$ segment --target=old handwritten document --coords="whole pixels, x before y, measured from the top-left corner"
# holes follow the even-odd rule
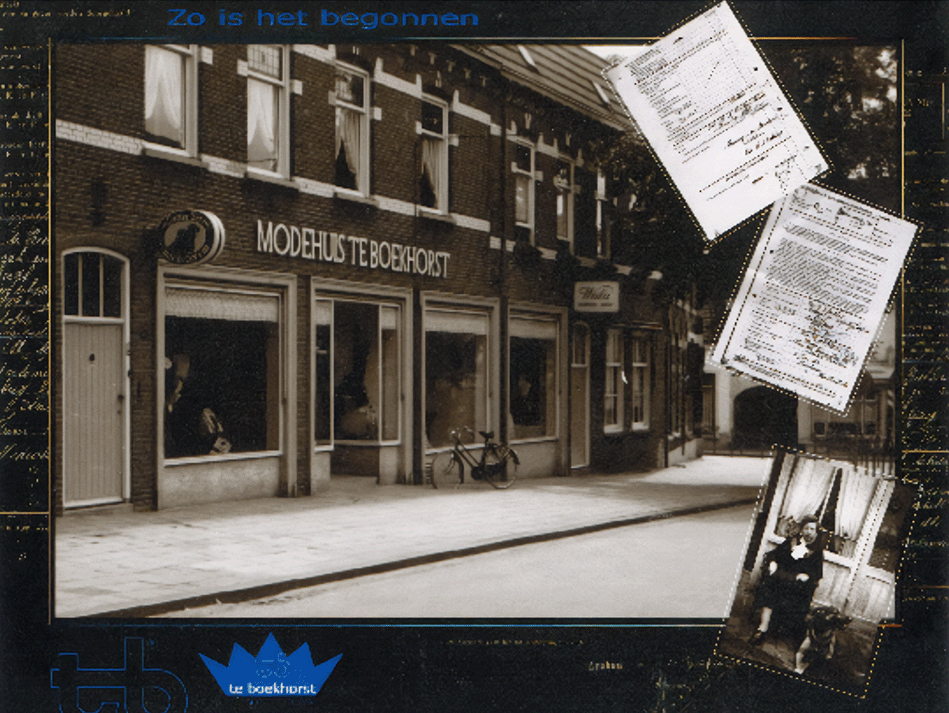
[[[887,303],[918,226],[818,185],[804,185],[774,206],[744,277],[710,361],[793,392],[802,397],[839,412],[847,412],[851,396],[882,320]]]
[[[764,61],[727,4],[722,2],[644,50],[605,73],[669,174],[707,237],[711,241],[827,170],[827,164]]]

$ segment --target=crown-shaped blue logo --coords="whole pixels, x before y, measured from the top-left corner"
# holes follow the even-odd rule
[[[255,658],[238,644],[234,644],[227,667],[203,655],[199,654],[209,670],[215,678],[223,692],[230,696],[313,696],[317,694],[341,658],[342,654],[314,667],[308,644],[304,644],[287,657],[271,632]]]

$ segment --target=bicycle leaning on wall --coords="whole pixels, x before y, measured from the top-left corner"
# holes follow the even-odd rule
[[[431,464],[430,483],[434,488],[454,486],[464,483],[466,464],[473,480],[484,480],[496,489],[505,489],[513,485],[519,460],[515,452],[507,445],[493,442],[494,432],[478,431],[485,441],[481,450],[480,459],[476,459],[473,452],[474,447],[469,449],[462,441],[459,430],[453,430],[450,435],[453,441],[452,449],[435,454]],[[470,428],[463,429],[474,436]]]

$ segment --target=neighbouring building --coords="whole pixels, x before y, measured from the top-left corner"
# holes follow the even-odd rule
[[[699,314],[688,300],[659,303],[650,293],[660,276],[633,281],[632,266],[616,263],[617,245],[636,236],[610,231],[621,210],[597,151],[629,129],[628,121],[601,75],[603,61],[578,45],[60,45],[54,53],[54,344],[56,509],[129,502],[138,510],[244,498],[315,494],[338,474],[372,477],[382,484],[420,484],[433,453],[448,447],[452,428],[492,431],[519,451],[518,478],[560,475],[579,470],[647,470],[701,454],[703,347]]]

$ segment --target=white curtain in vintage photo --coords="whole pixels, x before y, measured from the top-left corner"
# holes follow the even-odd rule
[[[153,135],[167,138],[181,144],[183,143],[183,58],[175,52],[157,47],[147,46],[146,51],[145,94],[145,127],[147,132]]]
[[[797,458],[785,498],[783,516],[788,517],[798,522],[805,516],[817,514],[825,498],[834,470],[829,464],[805,458]]]
[[[859,535],[878,481],[874,478],[864,473],[860,473],[855,470],[845,469],[842,474],[836,514],[836,534],[849,540],[856,540]]]
[[[270,170],[275,170],[277,161],[276,122],[277,115],[276,98],[276,88],[272,85],[249,78],[248,83],[247,132],[248,140],[248,162],[252,165]]]

